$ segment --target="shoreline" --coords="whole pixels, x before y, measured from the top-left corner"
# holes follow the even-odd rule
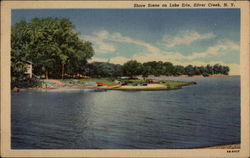
[[[54,87],[38,87],[30,88],[32,87],[24,88],[15,88],[10,90],[13,92],[18,92],[21,90],[53,90],[57,89],[57,90],[82,89],[87,89],[106,90],[114,90],[133,91],[154,91],[171,90],[175,90],[183,88],[185,86],[194,85],[197,83],[193,82],[188,82],[182,85],[181,85],[174,87],[169,86],[163,87],[130,87],[125,88],[118,84],[105,87],[101,87],[84,86],[74,85],[70,87],[64,86],[61,85],[65,84],[56,79],[51,79],[49,80],[53,82],[58,86]],[[164,76],[162,75],[158,77],[170,78],[173,77],[190,78],[194,77],[195,78],[205,78],[204,76],[200,75],[189,76],[185,75],[175,76]],[[211,75],[207,77],[229,77],[236,76],[238,75]],[[156,76],[151,76],[151,75],[147,78],[154,77]],[[141,76],[136,76],[139,77]]]
[[[153,87],[144,87],[140,86],[136,87],[122,87],[122,85],[119,85],[119,84],[106,87],[78,87],[80,86],[72,87],[57,87],[39,88],[20,88],[20,91],[25,90],[68,90],[87,89],[104,90],[113,90],[130,91],[154,91],[171,90],[175,90],[180,89],[185,86],[193,85],[197,84],[194,82],[187,82],[187,83],[174,88],[166,86],[157,87],[151,86]],[[16,91],[11,90],[14,92]]]
[[[229,144],[227,145],[220,145],[212,146],[197,148],[193,148],[196,149],[240,149],[241,148],[240,144]]]
[[[153,91],[168,90],[181,89],[179,88],[143,88],[145,89],[141,88],[137,88],[139,89],[131,88],[132,89],[128,88],[124,89],[115,88],[103,87],[97,88],[99,87],[60,87],[56,88],[20,88],[21,92],[23,90],[69,90],[86,89],[102,90],[114,90],[129,91]]]

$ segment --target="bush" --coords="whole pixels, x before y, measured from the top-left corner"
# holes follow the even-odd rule
[[[208,77],[209,75],[209,74],[205,72],[201,74],[205,77]]]
[[[31,78],[32,79],[17,80],[11,82],[11,88],[15,88],[13,87],[20,88],[35,88],[40,87],[42,86],[42,82],[41,81],[37,79]]]

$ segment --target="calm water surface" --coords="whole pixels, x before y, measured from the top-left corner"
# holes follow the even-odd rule
[[[13,149],[97,149],[160,149],[183,148],[191,148],[234,143],[240,143],[240,77],[234,77],[218,78],[169,78],[176,80],[186,80],[195,81],[199,84],[185,87],[179,90],[163,91],[117,91],[113,90],[101,92],[93,90],[29,90],[18,93],[12,93],[12,102],[11,109],[12,113],[11,130],[12,134],[11,141],[11,145]]]

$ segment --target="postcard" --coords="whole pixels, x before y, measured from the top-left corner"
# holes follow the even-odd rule
[[[1,157],[7,157],[241,157],[249,157],[249,1],[141,1],[1,1],[1,111]]]

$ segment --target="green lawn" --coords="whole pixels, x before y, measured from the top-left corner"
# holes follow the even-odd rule
[[[141,83],[146,82],[142,79],[124,79],[120,81],[126,82],[139,83]]]
[[[182,87],[183,86],[194,84],[194,82],[185,82],[181,81],[165,80],[159,80],[162,82],[160,83],[165,85],[170,89],[177,89]],[[146,82],[142,79],[135,79],[131,80],[124,80],[122,81],[127,81],[127,82],[129,81],[135,83],[141,83]]]
[[[177,88],[181,88],[182,86],[189,85],[192,83],[190,82],[186,82],[178,81],[166,80],[161,81],[163,82],[163,84],[167,85],[169,88],[173,89]]]
[[[188,85],[192,82],[185,82],[179,81],[165,80],[160,80],[162,84],[164,84],[171,88],[180,88],[180,86]],[[135,83],[141,83],[146,82],[142,79],[135,79],[131,80],[122,80],[125,81],[129,81]]]
[[[90,78],[86,79],[66,79],[60,80],[61,82],[66,83],[78,84],[90,82],[99,82],[104,83],[110,86],[111,85],[115,85],[116,83],[111,80],[113,79],[107,78]]]

